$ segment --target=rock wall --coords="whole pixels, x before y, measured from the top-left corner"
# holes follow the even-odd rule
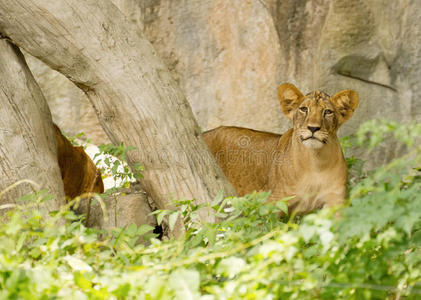
[[[131,20],[139,25],[139,34],[145,34],[172,72],[184,91],[203,130],[225,125],[234,125],[274,132],[282,132],[290,126],[288,120],[282,116],[276,96],[276,90],[280,83],[292,82],[304,92],[320,88],[331,94],[343,89],[354,89],[360,94],[360,105],[352,119],[342,127],[341,134],[350,134],[363,122],[370,119],[383,117],[404,122],[414,120],[421,121],[421,103],[418,99],[421,95],[421,27],[417,25],[421,12],[421,7],[417,1],[394,1],[392,6],[388,0],[218,0],[115,0],[114,2]],[[64,79],[47,71],[39,71],[31,64],[49,102],[55,120],[68,133],[83,131],[97,143],[106,140],[84,95]],[[375,164],[380,164],[396,156],[402,150],[389,143],[383,150],[369,157],[358,153]]]
[[[276,88],[281,78],[279,70],[282,56],[280,45],[273,20],[260,1],[249,1],[237,0],[233,1],[219,0],[204,1],[200,0],[187,1],[181,0],[143,1],[143,24],[145,33],[167,65],[174,73],[189,101],[201,127],[206,130],[222,125],[234,125],[272,131],[278,131],[286,128],[279,117],[280,109],[276,99]]]
[[[371,119],[383,117],[402,122],[421,121],[421,102],[419,101],[421,84],[418,79],[421,71],[421,31],[416,21],[421,15],[421,7],[417,1],[400,1],[392,2],[385,0],[315,0],[293,1],[267,0],[266,5],[276,24],[283,57],[279,70],[286,70],[281,81],[289,81],[308,91],[319,88],[331,94],[342,89],[355,89],[360,97],[360,104],[353,118],[342,127],[341,134],[350,134],[363,122]],[[381,164],[397,156],[403,149],[392,142],[385,145],[383,149],[372,154],[360,153],[354,154],[370,161],[371,166]]]

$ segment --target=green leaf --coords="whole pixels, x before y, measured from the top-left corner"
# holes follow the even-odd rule
[[[17,202],[31,202],[35,201],[36,197],[36,195],[32,193],[31,194],[27,194],[22,196],[17,199]]]
[[[29,254],[30,256],[35,259],[39,258],[41,256],[41,252],[38,247],[34,248],[29,252]]]
[[[48,195],[43,196],[41,202],[50,201],[55,199],[55,195],[50,194],[46,194]]]
[[[78,271],[86,271],[90,272],[92,271],[92,267],[82,260],[76,257],[69,255],[65,255],[67,256],[63,257],[63,260],[67,262],[73,270]]]
[[[130,291],[131,287],[129,283],[128,283],[120,285],[117,289],[115,289],[112,293],[113,295],[119,299],[127,299],[128,295]]]
[[[157,276],[151,276],[144,287],[146,291],[146,295],[145,299],[147,300],[160,299],[171,299],[168,294],[168,280],[163,280],[161,277]]]
[[[167,210],[163,210],[159,212],[157,216],[157,224],[160,225],[161,225],[163,218],[171,212]]]
[[[217,205],[221,204],[224,199],[224,194],[222,190],[221,190],[213,200],[211,204],[211,207],[217,206]]]
[[[270,209],[268,205],[263,205],[259,207],[258,212],[259,210],[259,215],[262,216],[264,216],[270,213]]]
[[[137,227],[138,226],[134,223],[131,223],[128,227],[126,231],[128,235],[132,237],[136,235],[138,230]]]
[[[139,173],[135,173],[133,174],[134,178],[138,179],[142,179],[143,177],[143,175]]]
[[[234,256],[222,260],[218,265],[217,268],[217,272],[226,276],[229,278],[233,278],[238,274],[243,271],[246,266],[246,262],[241,258],[239,258]]]
[[[215,245],[216,241],[217,229],[215,227],[211,226],[207,226],[207,229],[205,235],[208,240],[208,241],[211,246]]]
[[[21,250],[28,235],[28,232],[25,232],[21,234],[18,239],[16,246],[16,251],[20,252],[19,251]]]
[[[305,242],[309,242],[316,233],[317,231],[317,227],[313,225],[306,224],[302,224],[304,225],[300,226],[300,232]]]
[[[146,234],[146,233],[154,230],[155,229],[154,227],[147,224],[144,224],[140,226],[137,233],[138,235],[142,235]]]
[[[411,239],[412,243],[417,246],[421,246],[421,230],[417,230],[419,231],[416,231],[413,235]]]
[[[180,213],[178,210],[177,212],[175,212],[169,215],[169,227],[171,231],[173,230]]]
[[[289,212],[288,211],[288,207],[287,203],[286,203],[282,200],[276,202],[276,207],[286,214],[287,216]]]
[[[200,278],[199,273],[195,270],[180,269],[175,271],[170,275],[169,280],[169,284],[172,289],[175,293],[177,299],[190,300],[194,300],[200,297],[199,289],[200,283]]]
[[[114,164],[111,168],[112,175],[113,174],[118,174],[118,165],[116,165]]]
[[[73,273],[75,284],[78,286],[83,290],[89,289],[92,287],[92,283],[86,278],[84,276],[81,272],[75,272]]]

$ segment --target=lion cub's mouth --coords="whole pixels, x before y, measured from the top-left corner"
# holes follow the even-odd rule
[[[302,141],[314,140],[318,141],[324,144],[326,144],[326,139],[321,140],[314,136],[312,136],[305,138],[301,137],[301,141],[304,142]]]
[[[326,139],[318,139],[318,138],[314,136],[310,136],[305,138],[304,137],[300,137],[302,143],[306,148],[313,149],[319,149],[323,147],[327,142]]]

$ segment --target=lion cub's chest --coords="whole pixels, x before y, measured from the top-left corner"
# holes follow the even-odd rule
[[[288,184],[285,190],[285,194],[289,196],[296,195],[289,203],[290,207],[302,212],[310,211],[325,206],[336,205],[343,202],[345,195],[345,187],[346,175],[341,172],[324,171],[322,172],[313,171],[311,172],[307,172],[296,178],[294,183]]]

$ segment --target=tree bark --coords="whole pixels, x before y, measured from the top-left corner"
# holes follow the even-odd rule
[[[86,93],[95,109],[102,126],[113,143],[135,146],[137,150],[129,152],[129,162],[132,167],[136,161],[145,166],[144,177],[142,184],[159,208],[172,207],[171,199],[196,199],[198,203],[208,202],[222,190],[227,195],[234,195],[235,191],[215,162],[204,142],[189,105],[180,89],[150,44],[136,26],[130,23],[119,10],[108,0],[104,1],[90,0],[85,1],[71,0],[66,1],[22,0],[12,1],[0,0],[0,31],[12,39],[16,44],[54,69],[65,75]],[[203,214],[202,219],[213,222],[213,217]]]
[[[44,207],[49,210],[54,210],[64,203],[64,191],[57,159],[57,152],[55,136],[50,112],[48,106],[40,89],[27,66],[22,54],[18,48],[4,39],[0,39],[0,193],[16,182],[25,179],[29,179],[56,196],[56,200],[46,202]],[[14,203],[18,197],[33,191],[29,183],[24,183],[4,194],[0,199],[0,204]]]

